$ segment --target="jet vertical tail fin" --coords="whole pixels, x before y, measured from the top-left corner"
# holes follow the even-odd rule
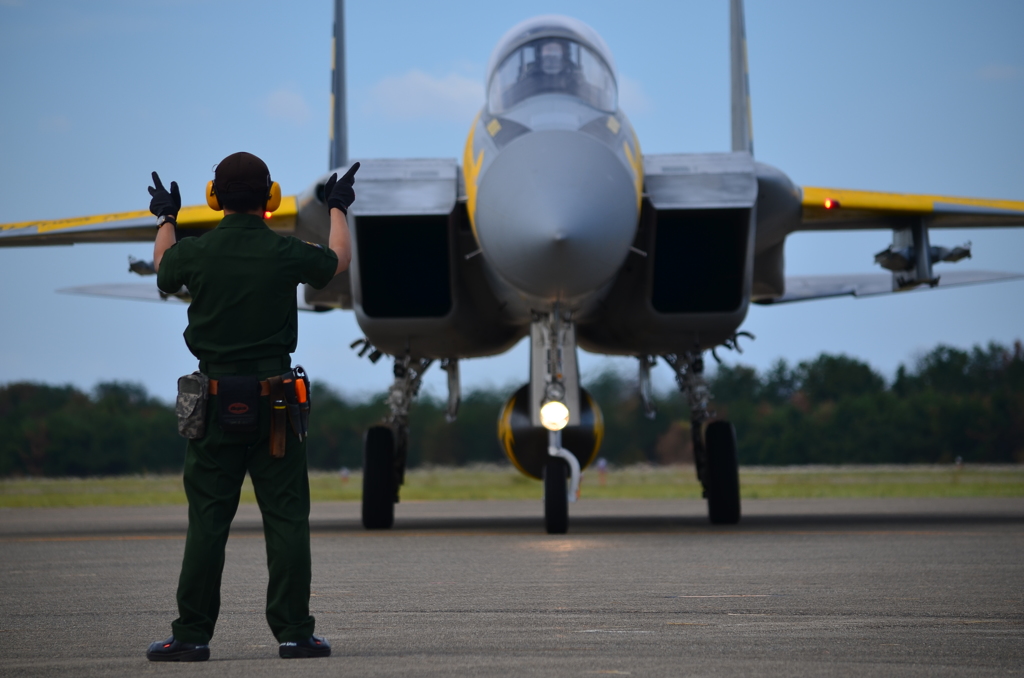
[[[748,66],[743,0],[730,0],[730,38],[732,151],[745,151],[753,155],[753,142],[751,104],[750,100]]]
[[[345,44],[344,21],[344,0],[335,0],[335,13],[332,55],[332,81],[329,171],[347,165],[348,159],[346,97]]]

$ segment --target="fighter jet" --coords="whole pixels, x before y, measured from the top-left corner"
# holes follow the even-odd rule
[[[390,529],[405,473],[410,411],[425,372],[436,362],[448,374],[448,417],[456,418],[460,397],[459,360],[503,353],[527,336],[531,347],[528,383],[511,395],[499,414],[498,439],[511,463],[524,474],[543,482],[545,526],[551,534],[568,531],[569,505],[577,499],[581,472],[596,458],[604,434],[600,407],[580,384],[576,350],[637,358],[642,401],[653,416],[650,370],[660,360],[671,368],[691,411],[696,468],[713,524],[737,523],[741,515],[736,436],[731,423],[715,418],[704,372],[705,358],[722,348],[738,348],[750,303],[774,304],[847,295],[862,296],[1010,279],[1014,274],[939,269],[970,256],[970,246],[944,247],[931,244],[932,229],[1024,225],[1024,202],[885,193],[796,185],[776,167],[755,161],[742,0],[730,0],[732,149],[721,153],[644,154],[632,125],[618,104],[618,77],[612,53],[598,33],[575,18],[542,15],[512,27],[495,47],[487,67],[486,102],[472,124],[461,157],[446,159],[358,159],[357,200],[350,213],[354,252],[352,267],[323,290],[303,289],[302,302],[308,310],[353,310],[364,335],[352,347],[375,363],[386,355],[393,366],[388,419],[365,436],[362,518],[367,529]],[[332,172],[348,168],[342,0],[336,0],[330,167],[303,192],[285,198],[267,222],[274,231],[325,244],[329,228],[322,187]],[[787,278],[783,254],[786,237],[795,231],[892,230],[892,244],[874,257],[885,273]],[[0,225],[0,246],[153,240],[154,218],[146,211]],[[199,237],[218,223],[221,214],[199,204],[180,212],[178,237]],[[153,285],[80,288],[84,292],[143,298],[165,298]],[[131,264],[140,275],[153,272],[148,261]],[[171,296],[188,302],[187,288]]]

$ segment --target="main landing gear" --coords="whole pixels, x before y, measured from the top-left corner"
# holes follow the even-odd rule
[[[707,424],[704,431],[705,463],[703,483],[707,500],[710,523],[715,524],[737,524],[740,519],[740,503],[737,450],[735,429],[732,424],[726,421],[714,421]]]
[[[390,411],[384,425],[375,426],[368,429],[364,442],[362,510],[362,523],[365,529],[390,529],[394,522],[394,506],[399,500],[399,488],[404,482],[408,448],[409,410],[413,401],[418,393],[423,375],[433,361],[428,359],[412,360],[408,355],[403,358],[395,358],[394,381],[389,390],[387,401]],[[450,374],[458,375],[456,366],[446,367]],[[449,410],[453,417],[457,402],[457,397],[453,408],[450,403]]]
[[[704,363],[700,354],[688,353],[680,355],[670,354],[662,357],[675,371],[678,386],[688,402],[691,413],[691,430],[697,476],[702,485],[704,496],[707,500],[709,520],[714,524],[737,524],[741,517],[737,450],[735,428],[728,421],[711,421],[713,414],[709,409],[710,391],[703,375]],[[644,357],[641,364],[641,375],[644,371]]]
[[[397,495],[395,467],[396,449],[394,432],[389,426],[373,426],[367,430],[364,443],[362,507],[362,523],[365,529],[391,529],[394,521],[394,507]]]

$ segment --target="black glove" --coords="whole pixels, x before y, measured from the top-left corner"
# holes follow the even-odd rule
[[[170,185],[170,193],[165,189],[156,171],[151,175],[156,188],[150,187],[147,189],[152,197],[149,209],[156,217],[169,216],[175,219],[181,206],[181,199],[179,189],[177,183],[172,181]]]
[[[324,186],[324,193],[329,209],[334,208],[340,209],[343,213],[347,215],[347,209],[355,201],[355,193],[353,187],[355,173],[360,168],[360,163],[356,162],[339,180],[335,172]]]

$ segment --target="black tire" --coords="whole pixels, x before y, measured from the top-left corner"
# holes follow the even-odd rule
[[[738,462],[735,430],[732,424],[726,421],[716,421],[707,425],[705,432],[705,442],[707,454],[706,483],[706,492],[710,522],[714,524],[736,524],[740,521],[741,510],[738,471]]]
[[[567,481],[569,473],[568,463],[555,457],[547,461],[543,471],[544,491],[545,526],[548,534],[566,534],[568,527],[568,514]]]
[[[362,510],[362,523],[365,529],[371,530],[392,528],[394,522],[395,478],[394,468],[395,462],[395,442],[392,430],[385,426],[374,426],[367,430],[364,442]]]
[[[404,483],[407,459],[408,445],[408,427],[398,427],[393,430],[395,438],[395,449],[393,474],[395,479],[393,483],[394,489],[394,504],[400,503],[400,488]]]

